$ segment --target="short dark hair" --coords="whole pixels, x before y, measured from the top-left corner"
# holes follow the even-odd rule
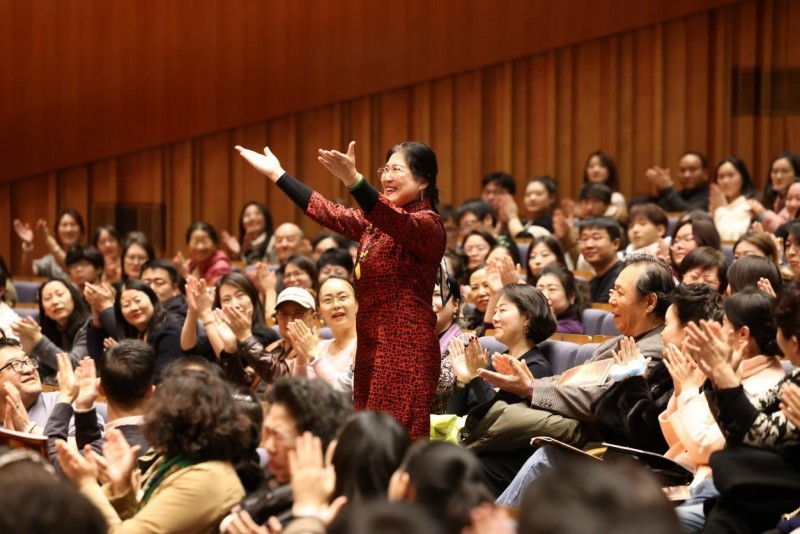
[[[578,221],[578,225],[579,233],[586,229],[598,229],[605,230],[612,242],[617,239],[621,239],[622,235],[622,229],[619,223],[614,219],[610,217],[601,216],[599,217],[591,217]]]
[[[755,189],[748,169],[745,163],[739,158],[732,156],[728,156],[718,163],[714,173],[713,182],[717,183],[717,176],[719,169],[723,164],[728,163],[734,167],[741,176],[742,180],[741,194],[747,198],[752,198],[755,194]]]
[[[728,270],[728,279],[731,289],[731,293],[736,293],[747,287],[756,287],[760,277],[765,278],[769,280],[776,294],[780,294],[782,289],[783,281],[779,270],[776,264],[769,259],[757,256],[747,256],[739,258],[732,263]]]
[[[670,295],[668,300],[670,304],[675,306],[676,314],[681,325],[685,325],[691,322],[698,322],[702,320],[722,321],[724,316],[723,309],[723,300],[721,294],[706,284],[701,283],[689,285],[679,284]]]
[[[147,269],[161,269],[167,271],[171,283],[176,284],[180,284],[180,278],[176,268],[170,261],[164,259],[152,258],[143,264],[140,270],[140,277]]]
[[[471,213],[475,215],[479,221],[483,221],[487,216],[491,216],[493,226],[497,221],[497,214],[494,208],[488,202],[478,199],[473,199],[464,202],[459,208],[457,214],[456,222],[459,223],[466,214]]]
[[[774,310],[774,316],[777,324],[786,338],[790,338],[794,336],[800,339],[800,313],[797,312],[800,307],[800,283],[794,281],[787,283],[780,295]]]
[[[347,249],[339,248],[332,248],[334,249],[329,249],[322,253],[316,263],[317,272],[321,271],[324,266],[331,265],[339,266],[345,269],[350,273],[352,273],[354,268],[353,260],[351,254]]]
[[[611,204],[612,190],[607,184],[592,182],[587,182],[580,188],[578,195],[578,200],[590,199],[599,200],[606,204]]]
[[[724,294],[728,285],[728,261],[724,254],[720,251],[708,246],[702,246],[691,251],[684,257],[678,270],[681,279],[690,270],[699,267],[704,270],[711,268],[716,268],[719,281],[719,292]]]
[[[352,404],[350,398],[339,392],[323,381],[291,377],[282,377],[275,381],[272,388],[268,391],[266,400],[272,405],[279,404],[286,408],[296,423],[298,432],[302,433],[308,431],[320,438],[325,448],[333,440],[345,419],[352,413]]]
[[[377,532],[393,534],[445,534],[442,526],[419,504],[404,501],[390,502],[382,500],[377,500],[372,502],[358,502],[345,506],[336,516],[326,530],[327,534],[372,534]]]
[[[558,192],[556,183],[553,177],[548,175],[544,175],[531,178],[527,181],[526,186],[532,183],[541,183],[551,197],[556,196]]]
[[[94,246],[90,245],[75,244],[70,247],[65,258],[65,263],[68,269],[72,266],[82,261],[88,261],[96,270],[102,270],[104,266],[104,258],[100,252]]]
[[[614,159],[609,154],[601,150],[596,150],[589,155],[584,166],[584,182],[588,182],[588,171],[589,163],[593,157],[598,157],[603,165],[608,171],[608,178],[606,183],[611,190],[616,191],[618,188],[617,168]]]
[[[630,256],[625,260],[623,268],[634,266],[642,266],[643,270],[636,281],[635,288],[638,294],[642,297],[652,294],[656,295],[657,302],[653,312],[659,319],[664,319],[669,303],[669,296],[675,287],[672,269],[668,264],[649,255],[643,254],[635,254]]]
[[[502,290],[503,295],[514,303],[520,313],[527,317],[527,326],[525,334],[526,338],[538,344],[544,341],[556,331],[557,323],[555,316],[547,301],[546,297],[535,287],[525,284],[508,284]]]
[[[637,204],[632,207],[629,214],[629,221],[632,222],[639,218],[643,218],[650,222],[656,226],[660,225],[663,226],[665,233],[669,222],[667,214],[660,206],[653,203],[644,203],[642,204]]]
[[[236,461],[247,449],[251,440],[250,424],[233,399],[233,389],[225,380],[207,371],[185,369],[179,373],[169,373],[157,388],[151,401],[150,410],[146,417],[143,431],[148,442],[167,457],[184,456],[196,462],[213,460]]]
[[[680,526],[673,507],[666,498],[656,478],[643,466],[630,460],[608,460],[599,462],[586,458],[577,457],[568,461],[558,462],[553,469],[546,469],[524,492],[519,509],[519,532],[529,532],[575,534],[590,532],[614,532],[626,534],[644,532],[651,534],[671,534],[680,531]]]
[[[395,145],[387,151],[386,160],[388,161],[394,153],[401,152],[405,158],[413,175],[423,179],[429,185],[424,189],[423,198],[431,202],[433,210],[436,211],[439,203],[439,190],[437,185],[438,165],[436,154],[431,147],[424,143],[416,141],[407,141],[402,143]]]
[[[708,169],[708,161],[705,155],[698,151],[693,150],[688,150],[681,155],[679,159],[681,159],[688,155],[695,156],[701,161],[701,167],[704,171]]]
[[[760,353],[768,356],[783,355],[777,343],[776,339],[777,333],[777,324],[773,313],[774,299],[765,292],[755,287],[748,287],[730,296],[725,303],[725,315],[734,328],[738,329],[747,326],[750,331],[750,336],[755,339]]]
[[[122,339],[104,351],[98,362],[98,374],[107,397],[112,403],[127,407],[131,407],[142,403],[155,380],[156,354],[153,348],[145,342],[137,339]]]
[[[410,440],[406,431],[392,416],[384,412],[362,411],[349,416],[338,432],[338,442],[332,458],[332,463],[336,473],[336,486],[333,496],[346,496],[349,503],[385,498],[392,474],[400,465],[410,445]]]
[[[514,179],[510,174],[503,172],[491,172],[484,176],[481,181],[482,188],[485,188],[488,184],[492,183],[506,190],[510,195],[514,195],[516,192],[516,183]]]
[[[311,241],[312,250],[314,248],[322,241],[329,238],[335,241],[338,248],[344,249],[348,249],[351,243],[347,238],[335,232],[321,232],[316,235]]]
[[[188,245],[191,239],[191,235],[196,231],[202,231],[208,234],[213,244],[216,245],[218,244],[218,236],[216,231],[214,227],[210,224],[204,221],[196,221],[191,224],[188,228],[185,235],[185,240]]]
[[[0,349],[11,347],[12,348],[21,348],[21,343],[17,338],[8,337],[5,331],[0,327]]]
[[[401,469],[409,475],[410,485],[414,488],[416,495],[415,502],[420,504],[450,532],[460,532],[462,528],[469,524],[470,510],[484,502],[493,502],[494,498],[486,485],[481,464],[476,456],[470,451],[452,443],[441,441],[418,441],[409,448]]]

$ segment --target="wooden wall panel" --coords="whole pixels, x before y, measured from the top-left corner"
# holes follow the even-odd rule
[[[276,222],[295,221],[311,235],[320,229],[301,214],[268,180],[248,167],[232,148],[238,143],[258,151],[268,144],[287,170],[327,196],[350,200],[344,188],[316,161],[318,147],[343,149],[355,138],[358,168],[377,186],[376,168],[384,163],[386,149],[407,138],[425,140],[437,151],[440,167],[439,182],[442,202],[456,204],[480,195],[480,178],[489,171],[510,170],[521,186],[530,177],[548,173],[557,178],[561,196],[574,196],[582,184],[583,165],[589,152],[601,147],[616,158],[623,193],[628,197],[649,191],[643,172],[653,164],[675,168],[679,154],[688,149],[704,151],[712,163],[731,153],[746,160],[759,186],[763,184],[769,160],[782,149],[800,150],[800,116],[791,115],[735,115],[732,109],[734,68],[755,67],[765,70],[800,67],[800,35],[792,30],[800,21],[800,2],[789,0],[750,0],[527,56],[516,56],[445,76],[416,81],[406,70],[407,84],[286,115],[50,171],[0,184],[0,252],[18,262],[20,245],[10,225],[16,216],[31,222],[43,217],[52,224],[57,210],[69,205],[84,211],[91,231],[105,220],[92,219],[92,206],[113,203],[163,203],[165,211],[165,253],[170,256],[184,246],[183,234],[190,221],[204,220],[235,233],[240,206],[251,199],[266,202]],[[198,94],[186,95],[184,110],[196,111],[220,96],[221,85],[198,87]],[[243,2],[215,14],[227,23],[259,13],[252,3]],[[184,60],[192,53],[166,34],[145,39],[141,44],[154,50],[165,42],[182,50]],[[218,58],[250,49],[254,44],[244,31],[229,50],[213,49]],[[33,123],[58,112],[57,108],[25,110]],[[52,54],[70,56],[69,50],[58,51],[53,40],[44,35],[42,45]],[[237,81],[235,69],[218,65],[215,76]],[[134,50],[97,50],[97,62]],[[215,33],[213,21],[200,17],[196,31]],[[295,16],[299,6],[278,3],[280,16]],[[270,99],[274,84],[247,90]],[[287,51],[293,42],[276,35],[275,49]],[[54,81],[52,71],[30,71],[42,81]],[[115,84],[135,83],[129,75],[118,71]],[[88,10],[83,15],[101,18],[112,14]],[[87,65],[68,61],[67,69],[84,70]],[[323,69],[322,53],[308,65]],[[169,114],[165,101],[157,101],[158,113]],[[149,111],[136,119],[144,122],[157,118]],[[395,6],[393,11],[402,25],[402,8]],[[312,26],[313,32],[329,32],[324,25]],[[172,67],[174,57],[159,59]],[[45,252],[37,240],[37,255]],[[144,21],[131,22],[140,29]],[[180,13],[172,4],[170,14]],[[36,56],[43,66],[47,58]]]
[[[737,0],[636,0],[552,2],[548,0],[386,0],[308,1],[274,0],[0,0],[0,155],[0,180],[19,178],[199,136],[434,79],[728,5]]]

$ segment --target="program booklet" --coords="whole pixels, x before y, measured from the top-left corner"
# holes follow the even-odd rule
[[[588,362],[576,367],[569,369],[563,373],[556,382],[556,386],[598,386],[604,384],[608,377],[611,369],[614,364],[614,360],[609,358],[592,362]]]

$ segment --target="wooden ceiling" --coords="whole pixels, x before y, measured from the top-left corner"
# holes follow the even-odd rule
[[[0,180],[14,179],[271,118],[454,73],[731,4],[735,0],[569,0],[561,3],[545,0],[53,0],[0,0]]]

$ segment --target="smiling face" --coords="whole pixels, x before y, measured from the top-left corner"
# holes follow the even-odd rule
[[[609,175],[608,168],[604,165],[600,156],[595,155],[591,157],[586,166],[586,174],[590,182],[605,183],[608,179]]]
[[[47,317],[54,321],[60,326],[65,326],[68,322],[70,316],[74,310],[74,302],[71,293],[63,283],[59,281],[51,281],[42,288],[40,297],[43,308]]]
[[[683,189],[693,189],[702,185],[707,179],[707,172],[703,168],[701,159],[697,155],[691,154],[686,154],[679,160],[678,175]]]
[[[571,298],[568,297],[565,289],[558,276],[551,274],[545,274],[539,278],[535,288],[540,290],[546,298],[551,309],[556,316],[564,313],[574,302],[574,296]]]
[[[616,257],[619,247],[619,239],[611,240],[607,230],[604,228],[597,228],[587,227],[581,229],[579,245],[581,253],[586,261],[596,270],[602,270],[607,266],[616,261]]]
[[[57,227],[56,229],[58,238],[63,248],[67,249],[72,245],[76,243],[81,239],[82,235],[81,229],[76,220],[72,215],[64,214],[57,223]]]
[[[246,292],[236,285],[230,284],[222,284],[219,289],[219,293],[220,305],[224,308],[230,307],[235,309],[242,313],[245,317],[253,311],[253,302]]]
[[[358,307],[352,286],[343,280],[334,278],[326,281],[320,289],[319,298],[319,311],[326,324],[333,329],[344,328],[350,328],[355,326],[356,318]]]
[[[283,277],[284,287],[297,287],[305,289],[311,289],[313,286],[313,281],[309,273],[292,263],[287,263],[284,268]]]
[[[635,289],[635,284],[644,268],[632,264],[621,271],[610,294],[609,304],[613,315],[615,326],[620,333],[626,336],[638,336],[647,330],[648,301],[646,296],[640,296]]]
[[[148,324],[154,313],[154,308],[147,294],[142,291],[133,289],[125,289],[120,296],[120,308],[123,316],[126,321],[140,332],[146,330]]]
[[[486,268],[475,270],[470,277],[470,291],[469,298],[475,306],[478,311],[482,313],[486,311],[490,297],[489,287],[486,276]]]
[[[102,230],[97,241],[97,247],[99,251],[104,257],[108,257],[116,259],[120,253],[120,244],[118,240],[106,230]]]
[[[427,183],[412,174],[404,154],[400,150],[391,155],[385,166],[388,170],[384,171],[380,179],[383,187],[383,193],[395,206],[402,207],[411,202],[419,199],[424,189],[427,187]]]
[[[201,263],[209,258],[214,252],[216,247],[211,237],[206,231],[198,229],[191,233],[188,245],[191,258],[197,263]]]
[[[123,269],[126,276],[132,279],[139,278],[142,265],[150,259],[145,248],[137,244],[132,244],[126,249],[123,261]]]
[[[284,261],[291,256],[299,253],[303,235],[302,230],[297,226],[291,223],[283,223],[275,230],[274,237],[274,250],[280,261]]]
[[[546,266],[557,264],[558,259],[555,253],[543,242],[538,242],[529,251],[527,262],[533,275],[538,276]]]
[[[494,338],[510,347],[525,337],[524,330],[528,322],[527,317],[521,313],[512,300],[511,300],[504,295],[498,300],[492,320],[494,331]]]
[[[785,207],[789,214],[789,220],[795,220],[800,214],[800,182],[793,182],[789,187],[787,191],[785,203]]]
[[[540,214],[549,212],[552,207],[554,200],[543,183],[539,182],[531,182],[525,187],[524,200],[525,209],[532,218],[536,217]]]
[[[471,235],[463,242],[463,251],[469,260],[467,266],[470,270],[485,262],[491,248],[490,244],[483,239],[480,235]]]
[[[698,266],[687,271],[684,275],[682,281],[683,284],[688,285],[704,283],[716,291],[719,291],[720,285],[718,269],[714,267],[705,268]]]
[[[717,172],[716,181],[721,191],[729,201],[732,201],[742,194],[743,178],[737,169],[730,162],[725,162],[718,168]]]
[[[785,158],[779,158],[773,162],[770,172],[770,179],[772,188],[778,191],[785,191],[788,186],[796,179],[795,173],[790,161]]]
[[[160,302],[163,303],[180,294],[179,286],[172,282],[169,273],[166,269],[158,268],[149,268],[142,271],[141,280],[152,288]]]
[[[654,244],[664,234],[664,227],[661,225],[656,225],[648,219],[644,217],[638,217],[631,221],[628,233],[629,238],[631,243],[636,250]]]
[[[18,373],[11,368],[13,367],[4,367],[15,361],[18,362],[29,361],[29,358],[21,348],[8,346],[0,349],[0,368],[4,368],[0,373],[0,389],[5,399],[5,391],[3,384],[7,382],[13,385],[19,390],[21,399],[26,409],[29,409],[36,401],[42,390],[40,378],[37,370],[30,365],[25,365],[22,372]]]
[[[257,236],[264,232],[265,228],[265,219],[263,214],[259,208],[256,205],[252,204],[246,207],[242,215],[242,221],[241,221],[246,233],[250,235]]]
[[[687,254],[698,247],[698,244],[692,233],[692,223],[688,223],[681,226],[678,230],[671,244],[670,248],[674,264],[679,267],[681,263]]]

